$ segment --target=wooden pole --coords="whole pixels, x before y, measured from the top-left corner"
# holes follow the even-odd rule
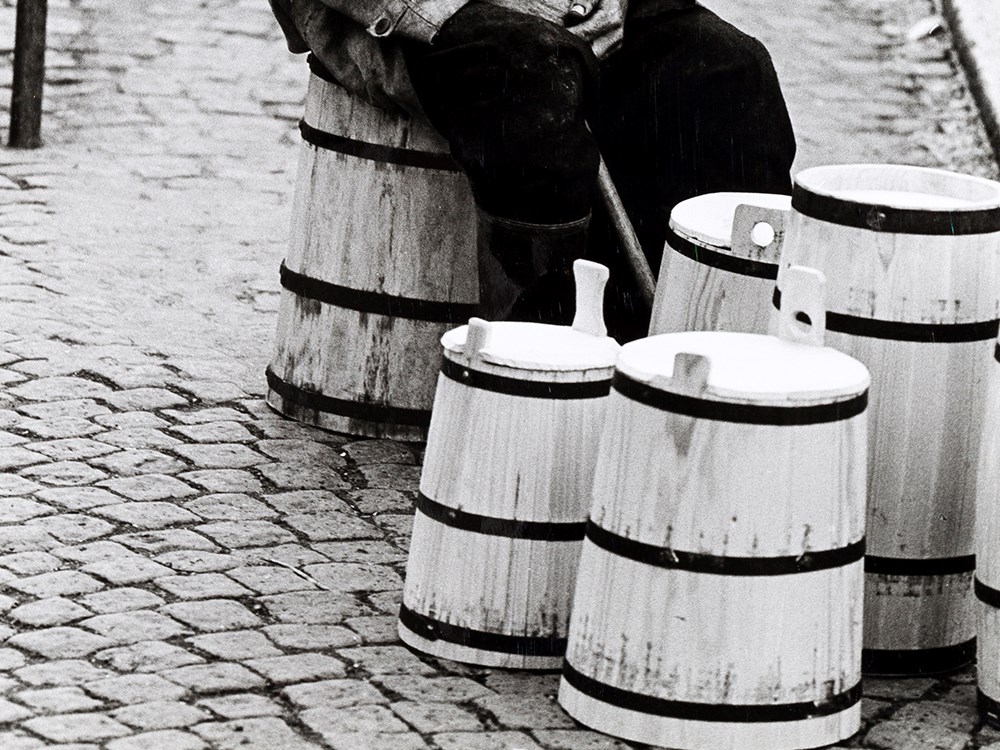
[[[18,0],[17,4],[9,146],[16,148],[37,148],[42,145],[40,135],[45,64],[47,0]]]

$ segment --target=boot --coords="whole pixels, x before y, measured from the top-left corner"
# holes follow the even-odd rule
[[[585,254],[590,215],[572,222],[557,224],[533,224],[490,215],[480,209],[478,213],[478,256],[480,303],[480,317],[490,321],[509,320],[558,324],[570,324],[574,315],[575,297],[572,262]]]

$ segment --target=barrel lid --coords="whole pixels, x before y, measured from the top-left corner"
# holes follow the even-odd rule
[[[596,369],[612,370],[621,347],[614,339],[606,336],[597,336],[565,326],[524,322],[503,321],[489,323],[490,332],[487,345],[478,352],[478,360],[491,365],[520,370],[547,372],[577,372]],[[469,326],[465,325],[445,333],[441,340],[447,356],[463,363],[471,363],[471,359],[464,350]]]
[[[706,358],[709,364],[707,381],[699,396],[707,400],[776,405],[824,403],[861,394],[869,387],[869,372],[861,362],[832,348],[789,341],[766,335],[730,332],[683,332],[659,335],[625,344],[616,363],[618,372],[653,388],[668,392],[690,392],[689,385],[674,377],[675,357],[681,353]]]
[[[734,192],[719,192],[697,196],[680,202],[672,209],[670,217],[670,227],[676,234],[697,244],[719,248],[731,248],[735,213],[738,205],[760,206],[766,208],[786,211],[790,209],[791,198],[787,195],[764,193]]]

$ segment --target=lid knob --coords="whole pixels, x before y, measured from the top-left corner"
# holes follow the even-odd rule
[[[782,274],[778,337],[787,341],[823,347],[826,327],[825,292],[826,279],[823,273],[815,269],[803,266],[789,266]]]
[[[606,266],[577,258],[573,264],[576,293],[576,310],[571,329],[598,337],[606,337],[607,331],[603,314],[603,302],[605,286],[609,278],[609,271]]]
[[[491,335],[491,324],[487,321],[480,318],[474,317],[469,320],[465,342],[463,348],[464,354],[471,360],[477,359],[481,356],[481,352],[488,346]]]

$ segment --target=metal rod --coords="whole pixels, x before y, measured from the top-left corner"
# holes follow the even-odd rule
[[[17,0],[14,54],[9,146],[16,148],[38,148],[41,144],[41,126],[43,87],[45,75],[47,0]]]
[[[598,182],[602,198],[624,248],[627,260],[638,283],[640,293],[647,306],[651,308],[655,293],[656,281],[637,237],[613,182],[609,171],[602,157],[599,166]]]

